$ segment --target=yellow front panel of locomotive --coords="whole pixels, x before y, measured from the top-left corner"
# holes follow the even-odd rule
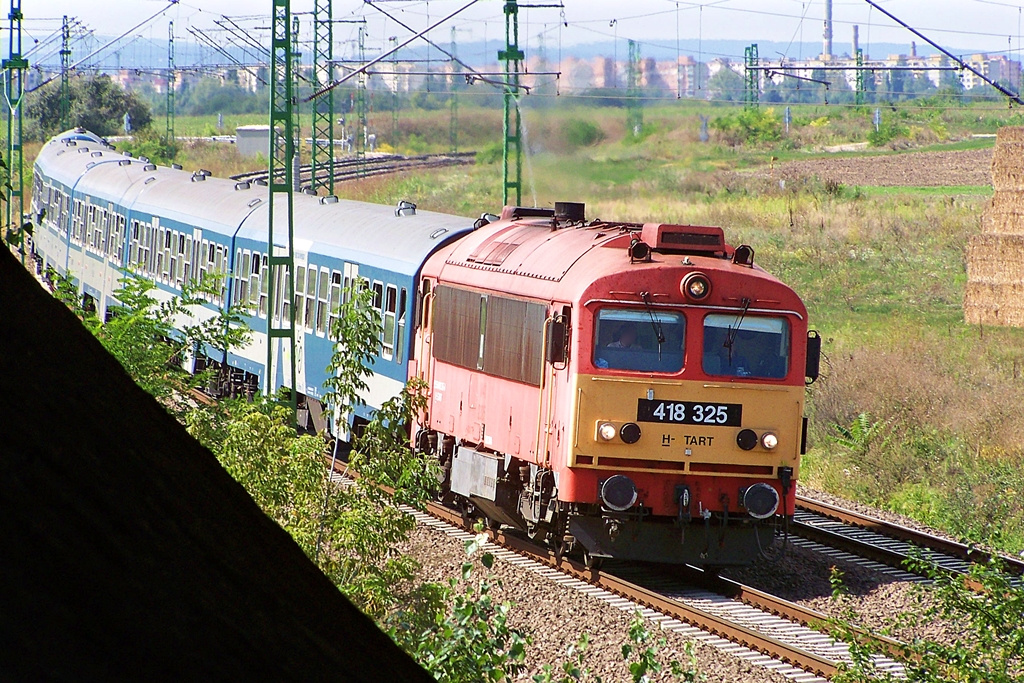
[[[656,469],[660,471],[725,476],[749,476],[759,470],[775,472],[778,467],[792,467],[797,475],[801,447],[804,387],[746,383],[629,379],[578,375],[574,392],[573,447],[569,455],[569,466],[637,470]],[[743,429],[754,433],[756,444],[748,450],[741,448],[736,439]],[[773,441],[764,437],[772,434],[777,442],[774,448],[765,447]],[[640,428],[638,438],[636,429],[624,426],[632,424]]]

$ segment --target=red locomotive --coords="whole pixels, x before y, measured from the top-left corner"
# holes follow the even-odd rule
[[[816,378],[820,339],[808,331],[806,310],[796,293],[753,263],[753,249],[726,245],[722,228],[585,221],[582,204],[559,203],[554,210],[506,207],[501,217],[482,218],[476,231],[431,255],[421,271],[414,374],[429,385],[428,407],[417,426],[416,446],[442,462],[446,491],[493,524],[507,524],[549,541],[561,552],[576,545],[592,567],[607,557],[719,567],[747,563],[771,543],[782,522],[793,513],[795,489],[806,432],[803,414],[805,378]]]

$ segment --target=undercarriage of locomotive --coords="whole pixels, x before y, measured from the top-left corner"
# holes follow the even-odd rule
[[[689,501],[680,497],[678,514],[672,517],[654,515],[640,503],[620,512],[600,505],[559,501],[557,472],[511,456],[479,451],[472,447],[459,444],[454,437],[430,431],[421,431],[415,441],[423,457],[435,457],[441,466],[438,499],[461,511],[467,519],[478,518],[494,529],[504,526],[511,527],[552,548],[557,558],[567,554],[581,557],[588,567],[596,568],[607,558],[636,561],[694,565],[712,569],[749,564],[759,555],[768,555],[776,537],[783,534],[786,520],[778,515],[759,521],[737,511],[690,511]]]

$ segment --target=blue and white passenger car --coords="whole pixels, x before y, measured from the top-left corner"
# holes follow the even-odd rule
[[[425,259],[445,244],[472,230],[471,220],[432,212],[397,212],[393,207],[298,194],[294,200],[295,300],[282,302],[283,290],[268,292],[267,241],[269,216],[266,186],[211,177],[208,172],[163,167],[123,154],[92,133],[79,129],[55,136],[41,149],[34,166],[32,196],[34,254],[42,266],[71,277],[101,317],[114,302],[119,279],[129,272],[155,281],[158,296],[168,298],[180,292],[184,284],[209,272],[223,275],[223,288],[195,315],[212,317],[225,305],[244,307],[253,336],[252,342],[221,357],[207,348],[188,363],[224,362],[250,386],[262,388],[266,374],[268,296],[275,296],[274,310],[285,315],[295,306],[297,384],[299,395],[319,427],[323,425],[321,405],[327,366],[334,347],[329,331],[345,291],[358,281],[373,290],[373,304],[384,320],[379,357],[375,360],[364,407],[356,408],[351,419],[364,419],[386,399],[398,393],[409,376],[417,280]],[[284,362],[275,362],[271,385],[274,390],[291,384]],[[274,247],[284,254],[284,242]],[[280,201],[274,211],[285,211]]]

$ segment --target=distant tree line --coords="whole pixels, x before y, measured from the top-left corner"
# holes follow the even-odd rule
[[[99,75],[95,77],[70,79],[69,98],[69,119],[71,127],[82,127],[102,136],[115,135],[122,131],[125,113],[129,116],[133,129],[141,130],[147,127],[152,119],[151,109],[147,102],[135,93],[124,89],[107,75]],[[23,137],[30,140],[44,140],[61,131],[61,86],[59,80],[55,80],[26,95]]]

